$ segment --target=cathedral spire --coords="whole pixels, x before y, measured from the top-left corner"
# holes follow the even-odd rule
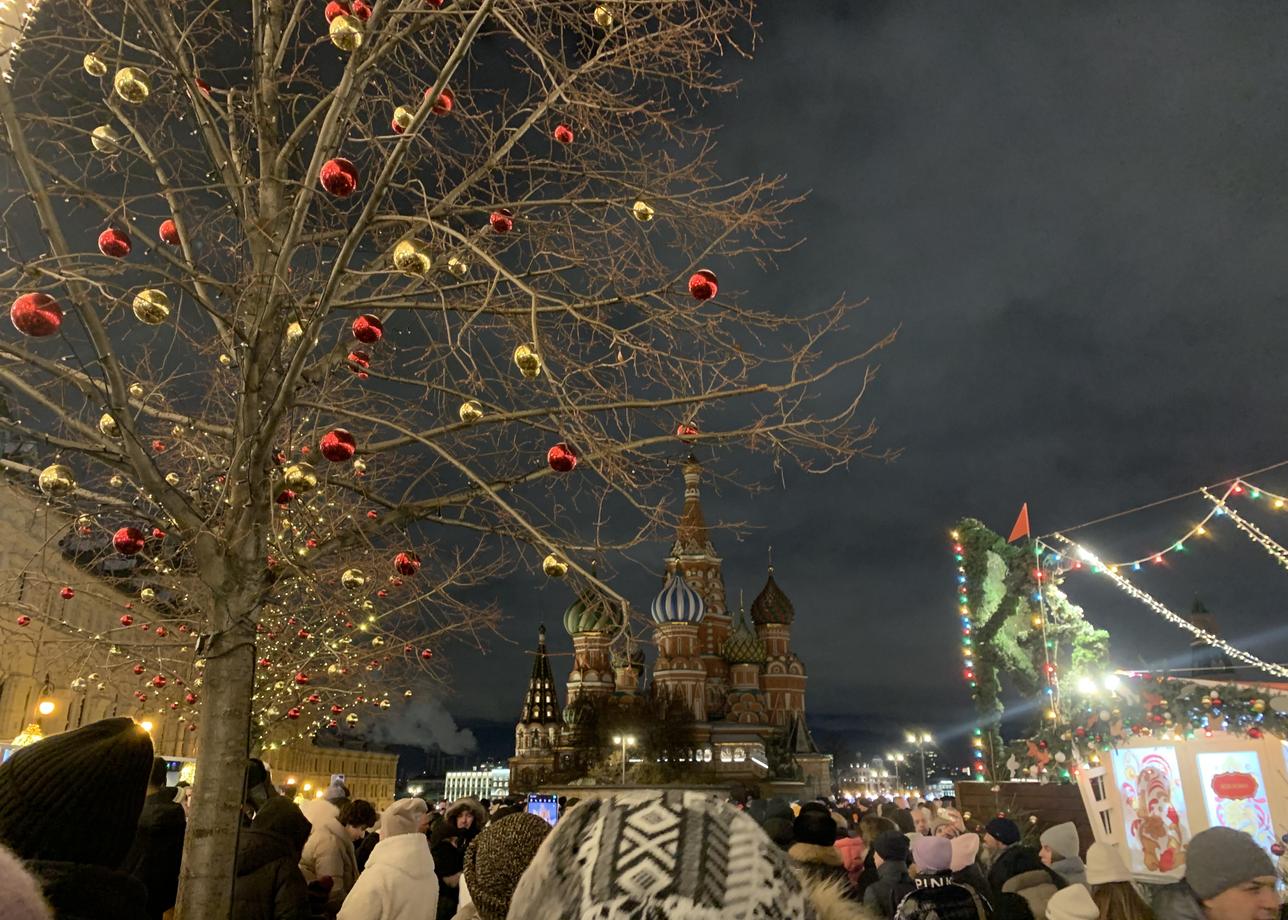
[[[685,501],[678,527],[673,555],[698,555],[709,554],[712,550],[709,534],[700,499],[700,484],[702,468],[696,458],[691,453],[683,466],[683,472],[685,485],[684,494]]]
[[[560,712],[555,685],[548,657],[545,626],[541,625],[539,629],[537,649],[535,655],[529,684],[520,721],[524,723],[535,723],[539,724],[556,723],[560,722]]]

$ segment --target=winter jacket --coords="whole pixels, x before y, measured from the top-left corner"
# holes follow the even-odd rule
[[[1023,872],[1010,878],[1002,887],[1003,893],[1015,893],[1021,895],[1028,903],[1036,920],[1044,920],[1048,903],[1053,895],[1063,886],[1050,871],[1043,866],[1043,870],[1034,870]]]
[[[836,881],[843,884],[853,898],[858,899],[853,893],[849,875],[844,865],[841,852],[834,846],[824,846],[799,842],[794,844],[787,850],[787,855],[798,875],[803,878],[810,878],[821,882]]]
[[[1086,869],[1082,860],[1077,857],[1067,857],[1051,863],[1050,868],[1068,884],[1087,884]]]
[[[175,905],[186,824],[186,816],[183,807],[174,802],[174,789],[165,788],[146,797],[140,816],[133,844],[121,868],[142,882],[148,890],[146,917],[159,920],[165,912]]]
[[[1206,913],[1197,897],[1185,880],[1156,889],[1153,897],[1151,907],[1155,916],[1161,920],[1206,920]]]
[[[967,886],[971,888],[987,901],[991,903],[994,896],[984,872],[977,863],[972,863],[952,873],[952,882]]]
[[[57,920],[137,920],[146,916],[147,890],[143,883],[125,872],[93,865],[41,860],[25,861],[26,870],[39,881],[44,896]]]
[[[1041,860],[1038,851],[1034,848],[1018,844],[1007,847],[998,853],[988,871],[989,889],[1000,894],[1007,880],[1014,876],[1025,872],[1037,870],[1050,871]],[[1058,887],[1065,887],[1062,883]]]
[[[438,881],[426,839],[422,833],[412,833],[394,836],[380,841],[372,851],[366,866],[339,913],[339,920],[424,920],[437,914]]]
[[[380,841],[380,836],[378,832],[368,831],[363,837],[354,843],[356,862],[360,873],[364,870],[367,862],[373,849]]]
[[[858,881],[864,870],[867,847],[861,837],[845,837],[836,839],[834,846],[840,852],[843,864],[849,876],[851,885],[857,885]]]
[[[802,878],[802,884],[806,895],[814,912],[815,920],[881,920],[876,914],[851,898],[846,887],[834,881],[825,882],[814,879]]]
[[[914,879],[915,889],[899,903],[896,913],[897,920],[988,920],[991,910],[985,899],[970,887],[952,882],[952,872],[946,870],[941,872],[922,872]]]
[[[233,897],[234,903],[233,916],[240,920],[308,920],[312,917],[305,879],[299,866],[301,852],[311,832],[311,825],[290,799],[279,797],[266,804],[256,816],[251,828],[242,832],[238,855]]]
[[[347,895],[357,881],[358,872],[353,842],[344,828],[339,824],[337,807],[324,799],[312,799],[299,807],[312,826],[312,832],[303,850],[300,867],[307,882],[329,876],[332,880],[332,887],[326,903],[329,916],[335,916]]]
[[[882,863],[877,870],[877,880],[866,889],[863,899],[864,905],[880,916],[887,918],[893,918],[897,906],[915,887],[909,875],[905,861],[889,860]]]

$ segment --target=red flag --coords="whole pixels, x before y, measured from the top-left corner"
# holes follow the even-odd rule
[[[1011,543],[1023,537],[1031,536],[1028,512],[1027,503],[1024,503],[1021,508],[1019,514],[1007,542]]]

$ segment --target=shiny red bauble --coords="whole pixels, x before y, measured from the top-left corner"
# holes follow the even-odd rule
[[[21,295],[13,302],[10,312],[11,322],[18,331],[28,336],[43,337],[55,334],[60,330],[63,314],[62,309],[55,299],[44,293],[34,292]]]
[[[319,182],[328,193],[337,197],[346,197],[350,195],[357,189],[359,181],[358,171],[352,162],[344,158],[333,158],[324,163],[319,173]]]
[[[492,212],[489,218],[489,223],[494,233],[501,234],[507,233],[512,230],[514,225],[513,214],[511,210],[507,208],[501,208]]]
[[[351,330],[354,338],[365,344],[373,344],[379,341],[383,334],[383,325],[379,317],[371,314],[364,314],[355,318],[352,323]]]
[[[305,672],[297,672],[294,677],[294,682],[300,685],[305,685],[309,683],[311,679]]]
[[[578,455],[574,448],[562,441],[549,448],[547,455],[547,462],[551,469],[557,472],[564,473],[572,471],[578,463]]]
[[[133,673],[137,675],[141,675],[145,670],[143,664],[136,664],[132,669]]]
[[[168,245],[179,245],[180,239],[176,224],[172,219],[166,219],[160,225],[158,233],[161,240]]]
[[[697,301],[704,301],[715,297],[718,291],[718,285],[716,275],[708,269],[702,269],[692,275],[688,282],[688,291]]]
[[[287,718],[294,720],[299,719],[302,714],[302,710],[297,707],[292,707],[286,711]]]
[[[186,694],[185,693],[184,702],[190,705],[197,702],[198,698],[195,694],[190,692]]]
[[[118,619],[122,627],[129,627],[133,625],[134,621],[133,617],[128,614],[124,614]]]
[[[552,134],[555,141],[565,145],[570,144],[574,141],[575,137],[574,133],[568,125],[564,124],[558,124],[555,128]]]
[[[330,711],[334,714],[338,714],[343,712],[343,707],[337,704],[334,704],[330,707]]]
[[[334,429],[323,436],[320,441],[320,451],[327,460],[334,462],[344,462],[351,459],[356,451],[356,441],[352,434],[344,429]]]
[[[159,689],[165,687],[169,681],[162,675],[158,674],[153,677],[150,682],[152,686]]]
[[[16,618],[16,622],[19,627],[25,627],[29,625],[31,621],[31,617],[27,615],[20,615]]]
[[[430,660],[433,656],[433,652],[429,649],[425,649],[420,652],[420,657],[425,660]]]
[[[65,600],[69,600],[75,597],[75,592],[73,588],[69,586],[64,586],[60,591],[60,596]]]
[[[144,547],[146,538],[141,531],[133,527],[122,527],[117,530],[113,537],[113,547],[118,554],[130,556],[138,554]]]
[[[438,116],[444,116],[451,113],[454,107],[454,95],[450,89],[443,89],[431,106],[431,114]],[[425,95],[428,96],[432,90],[432,88],[426,90]]]
[[[695,426],[687,424],[679,424],[676,430],[676,437],[685,443],[691,443],[696,439],[700,432]]]
[[[413,552],[400,552],[395,556],[394,563],[394,567],[397,572],[406,576],[411,576],[416,574],[420,568],[421,564],[420,560],[417,554]]]
[[[103,231],[98,238],[98,247],[101,253],[112,258],[122,258],[130,254],[132,246],[128,234],[114,228],[110,228]]]

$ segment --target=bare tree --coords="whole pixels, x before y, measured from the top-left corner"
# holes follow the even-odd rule
[[[96,529],[156,526],[181,576],[204,668],[197,786],[187,840],[179,909],[187,918],[227,915],[256,672],[266,634],[291,617],[331,618],[328,641],[368,650],[375,635],[402,652],[433,642],[432,631],[480,628],[453,589],[540,565],[613,590],[587,566],[591,554],[627,549],[666,525],[658,490],[677,453],[693,445],[742,444],[823,472],[866,452],[874,428],[855,418],[877,347],[841,354],[830,344],[854,306],[763,309],[729,289],[782,249],[788,199],[775,178],[719,179],[702,107],[709,95],[732,88],[715,67],[721,53],[742,54],[755,35],[749,0],[625,0],[604,4],[518,0],[201,0],[169,2],[46,0],[30,19],[0,100],[11,188],[23,191],[5,214],[4,277],[19,331],[0,342],[0,379],[15,407],[0,424],[33,439],[76,480],[55,499],[92,517]],[[430,570],[435,583],[402,608],[369,590],[389,577],[423,581]],[[147,557],[153,544],[145,532],[115,547]],[[366,599],[371,621],[350,615]]]

